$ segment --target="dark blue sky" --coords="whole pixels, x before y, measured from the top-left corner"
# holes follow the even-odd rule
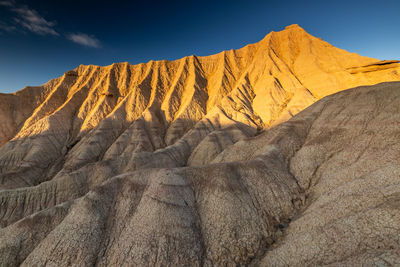
[[[183,1],[128,1],[40,0],[0,0],[0,92],[11,92],[21,89],[27,85],[40,85],[81,64],[109,65],[115,62],[128,62],[135,64],[152,60],[166,59],[171,60],[193,54],[201,56],[217,53],[223,50],[236,49],[258,41],[271,31],[278,31],[291,24],[298,24],[311,34],[321,38],[338,47],[367,56],[382,59],[400,59],[400,0],[349,0],[269,1],[227,1],[223,0]]]

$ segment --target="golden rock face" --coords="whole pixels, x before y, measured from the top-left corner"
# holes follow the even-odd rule
[[[338,201],[330,193],[351,198],[359,182],[360,194],[368,198],[369,185],[379,174],[368,176],[365,181],[358,181],[365,172],[381,168],[383,173],[393,180],[383,180],[378,186],[382,190],[398,179],[391,163],[399,160],[394,155],[400,151],[395,141],[396,129],[382,126],[398,124],[398,82],[359,88],[324,97],[353,87],[400,80],[400,65],[398,61],[380,61],[344,51],[310,35],[297,25],[292,25],[280,32],[272,32],[258,43],[206,57],[189,56],[175,61],[153,61],[143,64],[118,63],[105,67],[83,65],[39,87],[27,87],[13,94],[0,94],[0,227],[0,257],[6,265],[39,265],[49,262],[65,265],[110,265],[117,264],[146,265],[214,265],[255,263],[277,265],[325,264],[356,261],[360,256],[372,261],[379,251],[372,250],[364,257],[360,251],[326,245],[333,240],[318,233],[307,236],[301,230],[308,224],[325,229],[334,219],[321,207],[326,205],[348,219],[347,210],[369,208],[373,218],[394,213],[392,209],[382,210],[371,208],[386,202],[386,198],[375,198],[363,206],[342,203],[338,206],[328,206]],[[327,253],[331,250],[338,255],[326,261],[314,253],[316,246]],[[358,227],[357,239],[374,224]],[[301,254],[299,240],[310,242]],[[343,183],[354,183],[347,192],[341,187]],[[379,232],[382,236],[392,234],[388,228]],[[281,237],[288,225],[290,232],[286,237]],[[393,240],[381,246],[389,249]],[[394,229],[400,225],[386,221]],[[270,247],[279,241],[287,243]],[[322,218],[315,221],[311,215]],[[317,101],[313,106],[296,115]]]
[[[13,94],[2,94],[0,100],[2,104],[0,122],[3,130],[0,134],[0,145],[15,137],[22,137],[39,133],[51,123],[48,117],[63,117],[70,125],[64,125],[73,137],[85,131],[98,126],[106,117],[123,113],[120,119],[130,123],[140,117],[145,111],[158,112],[167,128],[174,129],[179,119],[195,122],[217,109],[227,112],[241,113],[233,115],[255,119],[238,118],[253,126],[268,127],[278,121],[284,121],[322,97],[355,86],[376,84],[380,82],[400,80],[400,64],[396,61],[382,61],[364,57],[336,48],[321,40],[310,35],[297,25],[292,25],[280,32],[272,32],[259,42],[237,50],[225,51],[215,55],[204,57],[189,56],[175,61],[151,61],[145,64],[131,65],[127,63],[119,63],[104,67],[80,65],[76,70],[66,72],[64,76],[53,80],[40,87],[29,87]],[[173,143],[180,135],[168,134],[165,139]],[[178,132],[185,133],[191,127],[185,127]],[[34,126],[41,123],[40,127]]]

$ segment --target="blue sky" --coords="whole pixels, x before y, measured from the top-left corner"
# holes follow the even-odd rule
[[[32,0],[28,1],[8,0],[0,0],[0,92],[13,92],[29,85],[40,85],[81,64],[109,65],[115,62],[128,62],[132,64],[163,59],[172,60],[193,54],[201,56],[217,53],[223,50],[235,49],[258,41],[271,31],[278,31],[291,24],[298,24],[311,34],[331,43],[336,46],[366,56],[382,59],[400,59],[400,0],[346,0],[272,1],[227,1],[223,0],[183,1],[122,1]]]

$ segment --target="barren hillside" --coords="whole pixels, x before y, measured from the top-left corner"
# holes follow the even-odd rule
[[[0,234],[0,261],[3,266],[18,265],[169,265],[307,265],[364,263],[368,265],[382,262],[399,263],[399,177],[400,82],[377,83],[400,80],[400,64],[394,60],[380,61],[344,51],[310,35],[296,24],[278,32],[272,32],[256,44],[206,57],[191,56],[174,61],[156,61],[135,65],[120,63],[105,67],[83,65],[39,87],[27,87],[13,94],[0,94]],[[346,90],[361,85],[375,85]]]

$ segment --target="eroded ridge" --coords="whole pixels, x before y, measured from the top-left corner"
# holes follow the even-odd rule
[[[14,94],[0,95],[0,223],[0,257],[3,265],[162,265],[310,265],[339,264],[397,262],[399,245],[398,194],[399,171],[398,166],[399,82],[357,88],[326,96],[353,86],[400,79],[398,62],[391,61],[382,63],[338,49],[308,34],[296,24],[280,32],[273,32],[258,43],[207,57],[190,56],[176,61],[159,61],[136,65],[121,63],[106,67],[82,66],[40,87],[26,88]],[[358,68],[368,68],[368,71],[353,71]]]

